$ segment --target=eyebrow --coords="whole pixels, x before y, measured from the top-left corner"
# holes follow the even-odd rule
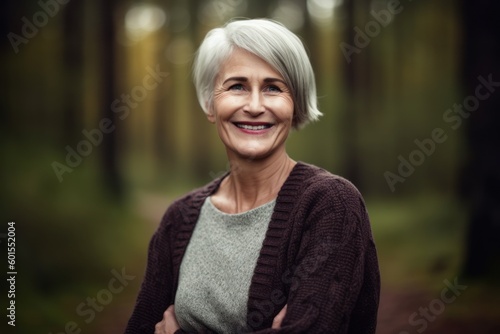
[[[248,78],[246,77],[230,77],[223,82],[223,84],[227,83],[229,81],[235,81],[248,82]],[[265,78],[263,81],[266,83],[276,82],[277,81],[283,83],[284,85],[288,85],[284,81],[278,78],[271,77],[269,78]]]

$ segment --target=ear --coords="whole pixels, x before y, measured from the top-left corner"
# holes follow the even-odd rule
[[[209,111],[210,112],[206,114],[207,116],[208,121],[213,124],[215,124],[215,115]]]
[[[215,124],[216,118],[215,119],[215,115],[212,105],[211,107],[207,101],[205,104],[207,112],[206,114],[207,118],[210,123]]]

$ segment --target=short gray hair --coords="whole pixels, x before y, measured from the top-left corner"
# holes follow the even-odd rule
[[[228,59],[235,48],[241,48],[259,57],[269,64],[282,75],[291,91],[294,103],[293,127],[299,129],[311,121],[317,120],[322,114],[317,108],[317,102],[315,78],[309,58],[303,44],[299,38],[280,23],[268,19],[232,20],[220,28],[215,28],[208,32],[197,52],[193,67],[194,82],[199,102],[204,112],[208,113],[209,109],[213,102],[214,87],[216,78],[223,62]]]

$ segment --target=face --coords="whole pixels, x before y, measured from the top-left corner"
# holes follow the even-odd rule
[[[293,113],[294,107],[291,91],[280,74],[267,63],[260,58],[244,50],[236,49],[222,66],[215,84],[213,104],[208,113],[208,120],[216,125],[219,135],[225,146],[229,157],[234,156],[249,159],[263,159],[275,154],[285,153],[285,142],[292,126]]]

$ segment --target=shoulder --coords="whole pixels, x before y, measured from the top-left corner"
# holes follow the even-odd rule
[[[310,164],[300,163],[299,167],[302,175],[302,184],[299,193],[299,201],[303,200],[317,203],[333,201],[338,204],[343,204],[349,206],[357,206],[362,205],[364,208],[364,201],[362,196],[358,189],[348,180],[338,175],[332,173],[322,168]]]
[[[292,215],[292,219],[297,221],[298,226],[302,226],[303,232],[308,230],[318,232],[317,237],[322,238],[329,235],[336,243],[340,243],[348,234],[352,237],[358,235],[362,239],[366,241],[372,240],[371,232],[370,221],[364,200],[360,192],[351,182],[344,178],[319,167],[311,165],[306,165],[302,163],[300,167],[304,169],[303,176],[303,183],[295,198],[294,211]]]

